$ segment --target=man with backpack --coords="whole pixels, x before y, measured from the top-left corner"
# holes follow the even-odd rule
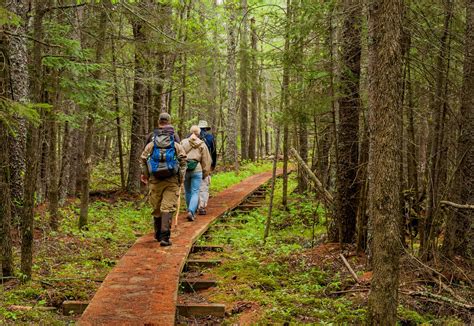
[[[151,140],[146,146],[140,158],[142,170],[141,181],[146,184],[149,184],[150,194],[149,201],[153,209],[152,213],[154,220],[155,239],[160,242],[160,246],[167,246],[171,245],[170,237],[171,233],[171,223],[173,214],[176,210],[180,190],[180,186],[184,181],[187,166],[186,155],[182,146],[175,141],[174,129],[170,126],[171,116],[167,113],[161,113],[159,119],[159,126],[154,131]]]
[[[204,142],[208,148],[212,160],[211,167],[211,171],[214,170],[217,163],[217,150],[214,136],[210,132],[211,129],[208,124],[206,120],[202,120],[197,124],[201,131],[200,134],[200,139],[204,141]],[[206,209],[209,197],[209,188],[211,180],[211,176],[209,175],[203,179],[201,183],[199,195],[198,215],[204,215],[207,213]]]

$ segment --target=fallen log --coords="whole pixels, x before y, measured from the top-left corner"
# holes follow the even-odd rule
[[[435,299],[431,301],[436,300],[451,304],[452,305],[469,310],[474,310],[474,305],[469,304],[467,303],[456,301],[450,298],[435,294],[428,292],[405,292],[405,294],[407,294],[411,296],[422,297],[429,299]]]
[[[345,255],[340,254],[339,255],[343,262],[345,266],[348,270],[353,278],[357,283],[360,283],[360,281],[357,276],[353,269],[352,268],[349,263],[344,256]]]
[[[324,187],[322,183],[317,177],[311,170],[307,164],[305,163],[296,150],[292,147],[291,149],[290,147],[290,152],[296,159],[298,163],[303,169],[305,172],[314,183],[317,189],[322,195],[325,202],[327,206],[333,206],[334,200],[334,199],[331,193],[326,189]]]

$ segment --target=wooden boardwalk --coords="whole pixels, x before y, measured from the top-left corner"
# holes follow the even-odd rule
[[[265,172],[248,178],[240,183],[225,190],[209,200],[206,216],[197,216],[196,222],[188,222],[185,217],[185,213],[180,214],[178,228],[173,230],[171,239],[174,245],[161,248],[151,233],[138,239],[122,258],[117,265],[108,275],[86,309],[79,321],[79,325],[158,325],[163,326],[175,324],[178,287],[181,271],[194,242],[206,231],[211,223],[228,211],[236,207],[259,187],[271,178],[271,172]]]

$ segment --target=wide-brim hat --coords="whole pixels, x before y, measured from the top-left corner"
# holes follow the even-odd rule
[[[161,114],[160,112],[159,119],[161,121],[165,121],[169,122],[171,121],[171,117],[168,113],[164,112],[162,112]]]
[[[200,120],[198,124],[198,127],[204,129],[210,129],[212,128],[208,125],[207,121],[203,120]]]

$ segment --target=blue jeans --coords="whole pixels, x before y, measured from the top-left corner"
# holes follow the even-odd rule
[[[194,217],[198,206],[199,198],[199,193],[200,187],[202,180],[202,171],[194,172],[196,171],[187,171],[186,174],[184,183],[186,200],[187,210],[193,214]]]

